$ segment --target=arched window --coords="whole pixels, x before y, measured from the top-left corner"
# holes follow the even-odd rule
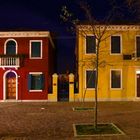
[[[16,42],[12,40],[9,40],[6,44],[6,54],[9,55],[15,55],[16,53]]]

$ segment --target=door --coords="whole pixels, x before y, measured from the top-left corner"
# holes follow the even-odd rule
[[[69,82],[68,75],[64,74],[60,74],[59,76],[58,83],[58,101],[69,101]]]
[[[137,74],[137,97],[140,97],[140,74]]]
[[[16,99],[16,78],[14,77],[9,77],[7,78],[6,79],[6,93],[7,97],[5,98],[10,99]]]

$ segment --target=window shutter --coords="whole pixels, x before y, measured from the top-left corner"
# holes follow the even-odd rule
[[[43,73],[41,76],[41,89],[43,90],[45,87],[45,75]]]
[[[29,74],[28,77],[28,90],[31,90],[31,74]]]

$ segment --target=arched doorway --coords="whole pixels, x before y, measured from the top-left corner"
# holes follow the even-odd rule
[[[5,72],[3,79],[4,77],[4,100],[11,99],[16,100],[17,98],[17,75],[15,71],[14,71],[8,70],[10,71]]]

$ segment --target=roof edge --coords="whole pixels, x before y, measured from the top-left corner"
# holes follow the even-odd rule
[[[80,29],[84,29],[88,30],[93,29],[94,26],[95,28],[99,29],[97,28],[104,29],[106,28],[106,30],[140,30],[140,25],[104,25],[106,24],[102,25],[98,24],[100,25],[92,25],[86,24],[88,25],[82,24],[84,25],[80,24],[82,25],[77,25],[77,27],[80,31]]]
[[[0,31],[0,36],[1,38],[6,37],[49,37],[50,35],[49,36],[50,32],[48,31]]]

